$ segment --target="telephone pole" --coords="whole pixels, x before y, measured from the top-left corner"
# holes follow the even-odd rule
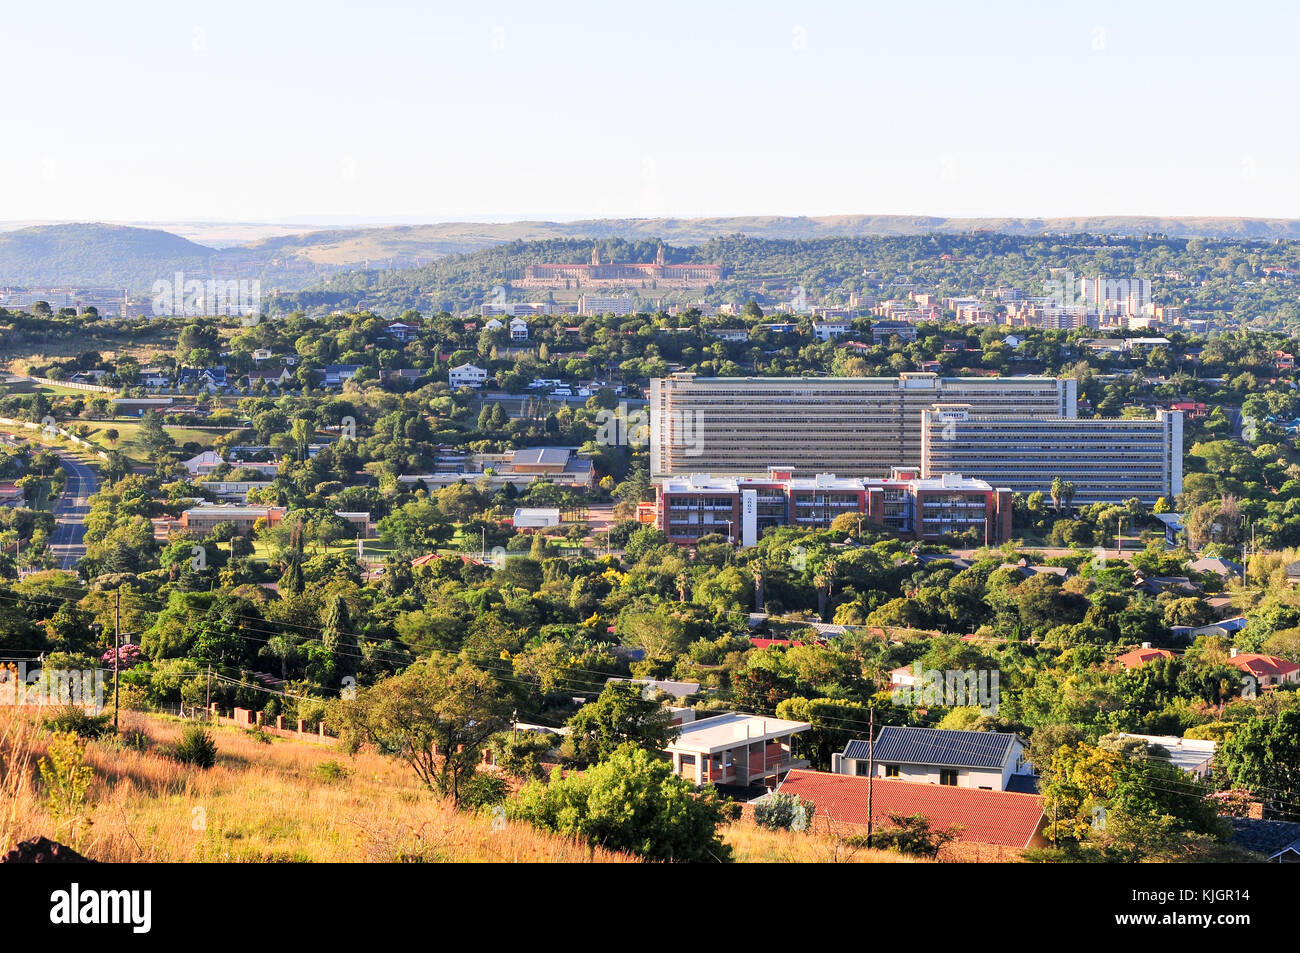
[[[868,775],[868,810],[866,839],[868,850],[872,847],[873,818],[874,751],[874,703],[869,708],[869,724],[868,757],[869,768]]]
[[[121,661],[120,654],[120,586],[115,592],[115,620],[113,681],[114,691],[114,732],[118,732],[119,706],[119,674]]]

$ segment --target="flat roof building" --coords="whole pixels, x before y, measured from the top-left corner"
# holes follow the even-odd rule
[[[1040,491],[1049,496],[1055,477],[1075,485],[1074,504],[1122,503],[1133,497],[1150,506],[1162,497],[1171,500],[1182,491],[1183,440],[1181,412],[1157,410],[1155,419],[1036,417],[983,413],[968,404],[942,404],[921,412],[921,471],[926,477],[951,472],[967,474],[1025,494]]]
[[[921,411],[941,402],[969,404],[983,413],[1027,417],[1077,416],[1077,380],[1037,377],[944,378],[932,373],[905,373],[896,378],[702,378],[688,372],[650,381],[650,445],[652,478],[701,472],[737,475],[762,475],[771,466],[788,467],[796,477],[809,477],[828,471],[844,477],[883,478],[898,466],[918,467],[921,462]]]

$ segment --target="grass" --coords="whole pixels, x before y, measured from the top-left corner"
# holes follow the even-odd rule
[[[125,712],[122,726],[144,732],[149,742],[143,753],[113,740],[87,742],[85,762],[94,769],[87,820],[73,847],[88,857],[104,862],[343,862],[411,860],[536,862],[625,861],[630,858],[539,831],[524,824],[464,813],[420,787],[403,763],[368,752],[349,757],[329,746],[278,738],[268,745],[231,726],[211,728],[218,750],[216,766],[204,771],[170,759],[167,752],[181,737],[182,721]],[[0,854],[24,839],[42,835],[69,842],[71,832],[50,816],[36,768],[51,742],[30,711],[0,708]]]
[[[722,839],[732,848],[735,861],[743,863],[897,863],[926,862],[887,851],[852,847],[845,843],[847,836],[862,833],[860,829],[849,827],[837,834],[823,824],[814,823],[811,830],[800,832],[768,830],[757,826],[747,812],[744,817],[728,826]]]

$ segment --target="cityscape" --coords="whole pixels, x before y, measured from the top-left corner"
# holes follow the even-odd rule
[[[52,931],[189,938],[233,863],[265,908],[246,922],[335,941],[373,931],[315,913],[317,891],[339,895],[339,910],[405,910],[407,862],[454,864],[489,888],[502,863],[719,871],[741,899],[753,864],[878,864],[877,898],[942,902],[973,927],[988,900],[942,878],[993,863],[1036,938],[1067,920],[1042,894],[1067,865],[1086,934],[1145,928],[1249,929],[1279,919],[1277,865],[1300,862],[1300,215],[1291,124],[1257,104],[1295,84],[1282,36],[1294,11],[994,10],[779,6],[583,10],[392,3],[256,9],[238,0],[228,10],[84,9],[74,27],[38,8],[13,13],[14,132],[34,153],[0,159],[13,191],[0,231],[0,909]],[[49,67],[28,51],[58,38],[69,57],[113,43],[122,61],[97,82],[64,74],[20,95],[18,77]],[[1088,119],[1131,114],[1132,129],[1112,141]],[[1235,130],[1177,142],[1209,117]],[[633,103],[629,65],[646,69]]]

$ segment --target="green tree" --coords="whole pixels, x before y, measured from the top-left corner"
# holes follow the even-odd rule
[[[568,722],[570,733],[561,746],[561,758],[581,768],[604,760],[623,744],[631,742],[651,751],[663,751],[680,733],[680,729],[672,725],[670,713],[656,701],[643,696],[643,686],[630,682],[610,682],[599,697],[583,706]]]

